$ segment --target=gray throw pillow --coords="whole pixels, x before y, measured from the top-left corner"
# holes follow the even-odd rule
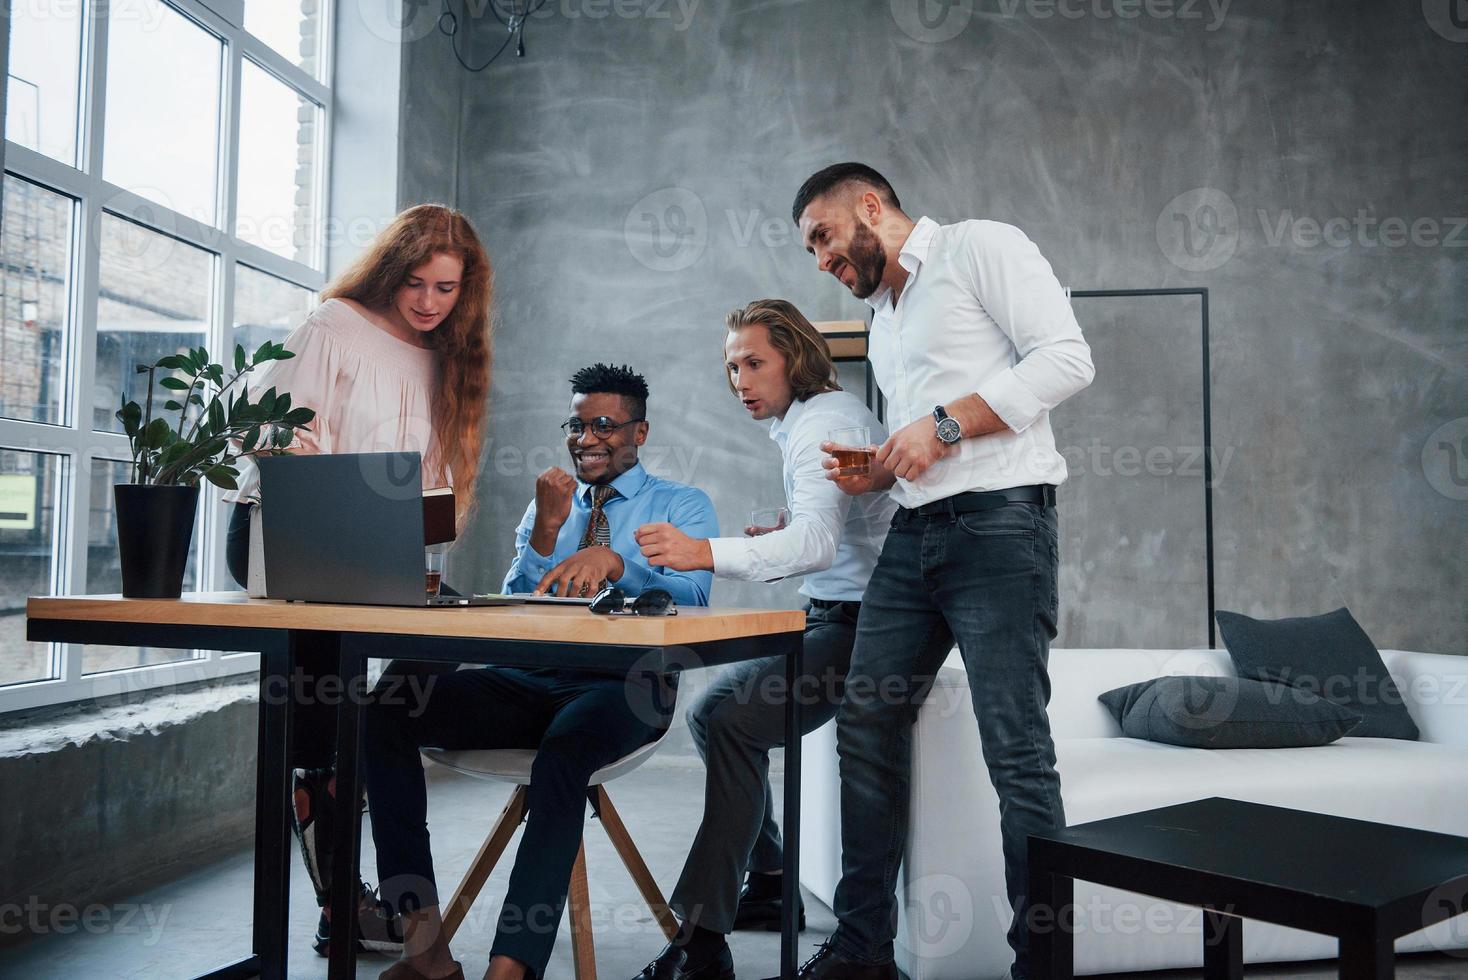
[[[1281,682],[1300,687],[1362,715],[1360,727],[1351,733],[1355,737],[1376,737],[1418,740],[1419,732],[1375,645],[1345,607],[1319,616],[1260,621],[1237,613],[1220,611],[1215,616],[1239,677]]]
[[[1348,733],[1362,720],[1360,715],[1302,689],[1283,684],[1220,676],[1166,676],[1111,690],[1097,696],[1121,725],[1124,736],[1195,748],[1279,748],[1326,745]]]

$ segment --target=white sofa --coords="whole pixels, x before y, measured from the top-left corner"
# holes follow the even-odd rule
[[[1468,657],[1382,650],[1382,655],[1421,731],[1421,741],[1345,737],[1325,747],[1202,751],[1127,738],[1096,696],[1107,690],[1162,675],[1234,675],[1225,650],[1056,650],[1051,651],[1052,699],[1049,708],[1067,820],[1071,825],[1214,795],[1468,836]],[[910,835],[899,887],[902,908],[896,943],[897,965],[912,980],[984,980],[1005,975],[1012,956],[1004,935],[1012,915],[1004,888],[997,797],[987,777],[962,662],[954,652],[919,715],[915,730]],[[1077,974],[1198,967],[1203,963],[1200,913],[1141,895],[1078,881],[1074,891],[1079,910],[1074,954]],[[804,885],[829,906],[840,874],[839,781],[833,723],[803,741],[801,878]],[[1246,963],[1336,958],[1333,938],[1248,920],[1243,928]],[[1397,952],[1468,948],[1468,922],[1464,916],[1396,940]]]

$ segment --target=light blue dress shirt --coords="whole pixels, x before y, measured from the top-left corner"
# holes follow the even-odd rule
[[[644,524],[668,522],[692,538],[710,538],[718,536],[717,516],[710,498],[702,490],[650,475],[640,462],[610,483],[617,492],[604,506],[612,547],[626,565],[622,578],[610,584],[633,596],[656,587],[668,591],[678,605],[707,606],[714,574],[707,571],[682,572],[648,565],[633,535]],[[552,555],[542,556],[529,545],[537,511],[533,498],[516,532],[516,555],[506,575],[501,592],[532,592],[546,573],[576,552],[589,522],[591,508],[590,485],[578,480],[570,515],[560,529]]]

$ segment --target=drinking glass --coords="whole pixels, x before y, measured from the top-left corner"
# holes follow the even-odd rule
[[[439,595],[445,559],[445,553],[442,549],[435,547],[425,549],[426,598],[433,599]]]
[[[834,444],[832,454],[837,461],[843,476],[864,476],[869,474],[875,450],[871,443],[871,434],[869,426],[833,428],[828,433],[828,442]]]
[[[746,536],[757,536],[781,529],[789,525],[790,515],[788,509],[784,507],[755,509],[750,512],[749,525],[746,529]]]

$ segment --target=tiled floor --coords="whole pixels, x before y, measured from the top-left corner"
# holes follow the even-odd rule
[[[251,857],[245,853],[108,909],[106,918],[0,953],[0,978],[95,980],[186,977],[246,954],[249,946]],[[615,802],[656,878],[667,888],[675,881],[701,811],[702,770],[655,761],[611,786]],[[587,844],[598,973],[602,980],[633,978],[661,946],[663,939],[600,828],[588,826]],[[507,788],[450,775],[433,780],[429,818],[439,873],[444,882],[457,882],[505,800]],[[454,949],[470,977],[478,977],[487,962],[497,909],[510,866],[506,857],[455,940]],[[293,878],[291,978],[323,978],[326,964],[308,948],[317,913],[303,872]],[[732,942],[739,977],[751,980],[776,973],[779,942],[776,934],[737,933]],[[1468,959],[1442,955],[1399,955],[1396,975],[1404,980],[1466,980]],[[1251,966],[1245,972],[1253,980],[1323,980],[1337,976],[1334,962]],[[828,935],[836,924],[828,909],[808,897],[809,929],[802,937],[802,958]],[[570,980],[570,945],[564,929],[547,975],[554,980]],[[357,976],[374,979],[389,963],[383,958],[363,957]],[[1151,980],[1197,977],[1199,971],[1168,971],[1142,975]],[[370,880],[373,862],[369,840],[363,859]]]

